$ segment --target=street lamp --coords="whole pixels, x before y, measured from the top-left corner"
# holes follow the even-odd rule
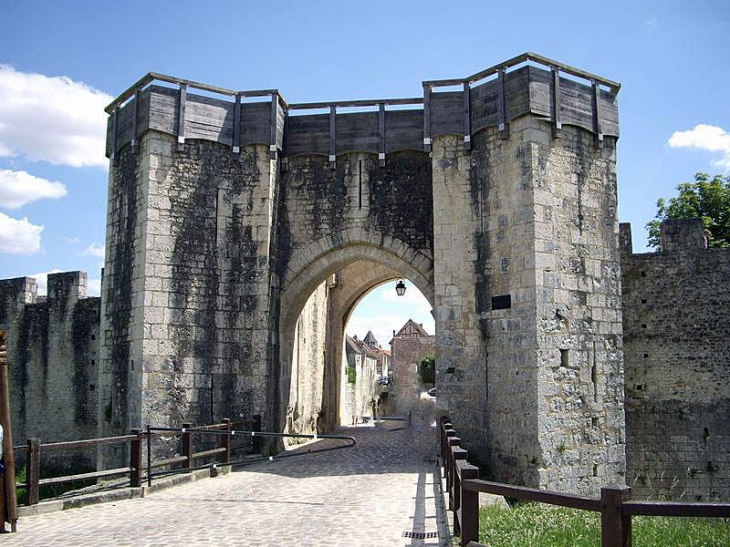
[[[398,296],[403,296],[406,290],[406,285],[403,279],[402,278],[397,281],[395,288],[396,291]]]

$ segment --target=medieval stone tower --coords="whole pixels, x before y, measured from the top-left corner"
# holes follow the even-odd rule
[[[331,430],[340,420],[343,328],[351,310],[367,291],[386,280],[405,276],[430,300],[435,314],[439,403],[448,412],[475,458],[487,462],[498,480],[590,493],[625,473],[621,305],[615,167],[618,84],[530,53],[468,77],[423,83],[423,98],[289,105],[277,90],[238,92],[155,74],[146,75],[109,107],[108,154],[111,160],[105,270],[102,289],[100,420],[105,435],[147,423],[164,424],[261,414],[266,429]]]

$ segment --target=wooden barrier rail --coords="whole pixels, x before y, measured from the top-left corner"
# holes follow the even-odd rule
[[[460,545],[464,547],[471,542],[478,542],[479,520],[479,492],[505,496],[525,500],[601,513],[601,547],[632,547],[632,516],[649,516],[730,518],[730,503],[687,503],[629,500],[630,488],[626,486],[604,486],[599,499],[590,497],[492,482],[478,479],[478,468],[468,463],[466,457],[467,451],[458,446],[456,432],[447,418],[442,418],[439,435],[441,454],[449,497],[449,508],[453,510],[454,534],[460,536]]]
[[[26,490],[26,506],[38,504],[40,500],[40,487],[57,485],[77,481],[98,479],[129,474],[129,485],[133,487],[141,487],[143,464],[143,447],[147,440],[147,433],[135,428],[129,435],[70,441],[42,443],[36,438],[28,439],[26,445],[12,447],[15,454],[26,454],[26,482],[17,482],[15,486]],[[129,465],[124,467],[50,478],[40,478],[41,472],[40,458],[42,453],[77,450],[106,446],[115,444],[129,444]],[[159,468],[183,463],[183,468],[193,468],[196,460],[222,455],[219,463],[228,464],[231,460],[232,449],[230,436],[222,434],[219,447],[195,452],[193,436],[189,431],[182,434],[182,455],[150,462],[150,468]],[[198,428],[212,431],[219,430],[231,430],[233,423],[227,417],[222,423],[205,425]],[[239,422],[257,431],[261,431],[261,416],[254,416],[253,422]],[[165,437],[171,435],[164,433],[153,433],[150,437]],[[182,428],[191,428],[192,424],[187,423]],[[255,453],[257,446],[255,442],[252,449]],[[260,453],[260,442],[257,449]]]

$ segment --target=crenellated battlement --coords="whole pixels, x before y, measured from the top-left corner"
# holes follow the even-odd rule
[[[130,143],[136,151],[142,135],[150,129],[175,136],[180,145],[192,138],[229,144],[233,154],[239,154],[242,147],[258,144],[268,147],[272,156],[281,153],[285,157],[309,154],[328,156],[333,168],[336,156],[350,152],[374,153],[383,162],[388,154],[401,151],[430,151],[433,138],[440,135],[459,135],[466,149],[470,149],[472,136],[488,127],[498,127],[503,138],[508,135],[510,121],[531,114],[551,120],[556,138],[564,125],[572,125],[593,132],[597,146],[602,143],[604,136],[619,137],[617,98],[620,84],[533,53],[526,53],[464,78],[423,81],[423,97],[307,103],[288,103],[278,90],[235,91],[156,73],[149,73],[120,95],[107,109],[109,113],[107,155],[113,161],[119,150]],[[344,108],[364,111],[342,113],[337,111]],[[197,89],[207,95],[188,93]]]

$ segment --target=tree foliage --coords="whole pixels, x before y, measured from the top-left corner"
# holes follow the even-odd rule
[[[706,229],[710,231],[708,242],[708,247],[730,247],[730,176],[715,175],[712,179],[708,174],[699,172],[695,176],[695,181],[690,183],[681,183],[676,187],[680,195],[670,198],[668,202],[661,198],[657,201],[657,213],[655,219],[646,225],[649,235],[649,246],[657,249],[661,248],[660,235],[660,225],[663,220],[670,219],[686,219],[701,218]]]
[[[418,372],[422,383],[427,384],[435,384],[435,353],[429,353],[421,360],[418,366]]]

